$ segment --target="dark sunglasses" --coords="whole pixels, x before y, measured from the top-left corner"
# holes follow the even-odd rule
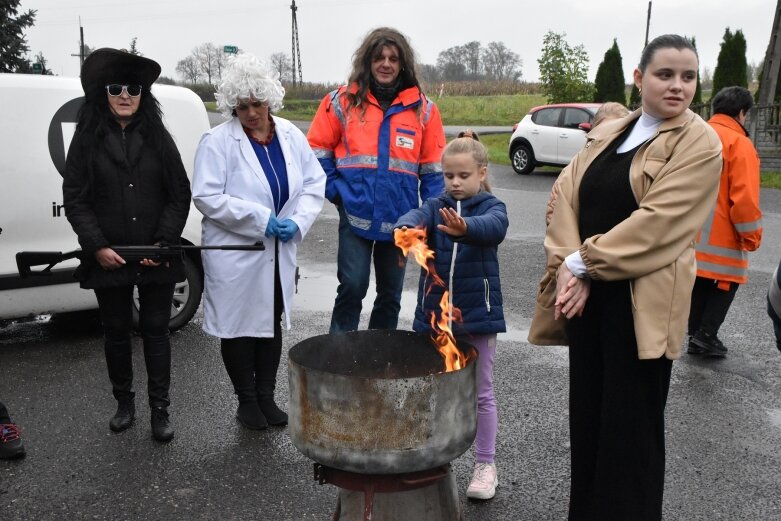
[[[142,85],[133,85],[111,84],[106,85],[106,89],[109,95],[115,97],[121,95],[123,91],[127,93],[130,97],[137,97],[141,95],[142,89]]]

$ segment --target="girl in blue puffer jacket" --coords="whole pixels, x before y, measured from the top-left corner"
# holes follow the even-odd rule
[[[446,285],[432,284],[432,277],[422,269],[413,329],[418,332],[432,332],[429,318],[432,312],[439,312],[439,304],[444,291],[449,291],[453,306],[461,310],[462,322],[451,324],[455,336],[473,344],[478,351],[478,414],[475,444],[475,470],[467,492],[469,498],[491,499],[498,483],[494,460],[497,429],[497,410],[493,387],[493,372],[497,333],[506,331],[502,305],[497,247],[505,238],[508,222],[505,204],[489,192],[487,151],[474,132],[465,131],[446,146],[441,158],[446,194],[428,200],[419,208],[406,213],[396,224],[396,228],[426,227],[429,249],[434,250],[433,268]]]

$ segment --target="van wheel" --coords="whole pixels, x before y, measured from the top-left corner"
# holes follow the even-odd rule
[[[175,331],[186,325],[192,318],[196,312],[200,304],[203,290],[203,277],[197,265],[189,257],[185,256],[184,261],[185,274],[186,278],[183,282],[176,283],[173,296],[169,326],[169,331]],[[134,287],[133,304],[133,323],[136,330],[139,328],[139,302],[138,289]]]

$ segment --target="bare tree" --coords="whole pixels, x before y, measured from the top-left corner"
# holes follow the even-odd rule
[[[498,80],[506,79],[515,80],[520,79],[522,62],[519,56],[508,48],[503,42],[490,42],[484,50],[482,54],[483,62],[483,67],[486,73],[490,78]]]
[[[191,55],[197,64],[201,74],[206,77],[208,83],[212,85],[212,77],[217,78],[217,65],[218,55],[222,54],[222,50],[212,43],[204,43],[193,49]]]
[[[463,60],[462,49],[460,46],[455,46],[440,52],[437,58],[437,68],[442,79],[452,81],[457,81],[466,79],[467,70]]]
[[[707,66],[703,66],[702,71],[700,76],[701,84],[702,88],[709,90],[712,88],[712,72],[711,68]]]
[[[481,52],[481,45],[479,41],[472,41],[461,46],[461,49],[468,74],[473,78],[479,77],[481,73],[481,66],[482,66],[480,58]]]
[[[278,72],[280,81],[291,81],[293,69],[292,66],[292,62],[290,58],[287,54],[280,52],[276,52],[270,56],[270,61],[274,69]]]
[[[44,75],[53,75],[53,72],[47,68],[47,60],[44,56],[42,51],[39,51],[35,56],[35,62],[41,64],[42,69],[41,74]]]
[[[214,67],[215,77],[216,81],[221,81],[221,76],[226,64],[227,56],[218,46],[214,46],[217,48],[217,52],[214,58]]]
[[[195,58],[191,55],[181,60],[177,63],[176,70],[182,77],[186,81],[188,81],[193,84],[197,83],[199,78],[201,77],[201,72],[198,64]]]

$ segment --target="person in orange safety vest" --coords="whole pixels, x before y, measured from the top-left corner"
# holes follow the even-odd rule
[[[440,160],[445,144],[444,130],[438,108],[422,93],[417,75],[414,53],[404,35],[394,29],[382,27],[370,32],[354,54],[352,71],[347,85],[328,93],[321,102],[307,134],[309,143],[327,176],[325,197],[336,205],[339,213],[337,276],[339,282],[329,333],[339,333],[358,329],[362,304],[368,289],[373,258],[377,294],[368,324],[369,329],[397,329],[406,260],[401,250],[393,242],[393,225],[403,215],[419,206],[419,201],[438,196],[445,190]]]
[[[696,240],[697,277],[693,288],[690,314],[688,322],[689,340],[687,354],[724,357],[728,351],[717,335],[739,286],[748,280],[748,252],[758,250],[763,232],[759,197],[760,187],[760,164],[758,155],[743,125],[753,102],[750,92],[742,87],[726,87],[718,92],[712,102],[713,116],[708,122],[716,131],[722,142],[723,167],[718,198],[710,216],[706,221]]]

